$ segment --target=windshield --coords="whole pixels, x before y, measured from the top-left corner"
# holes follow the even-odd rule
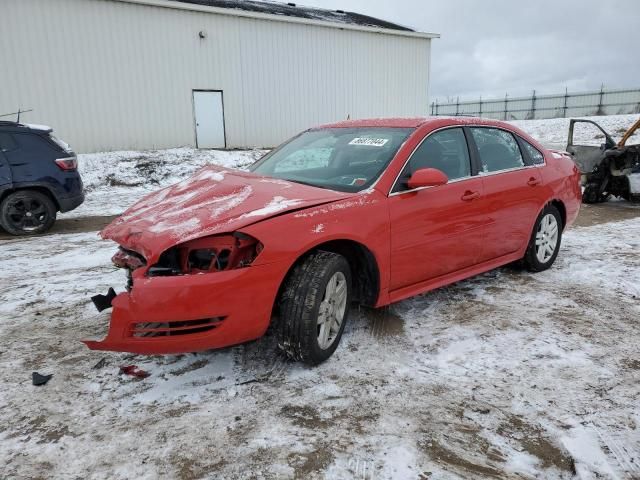
[[[319,187],[348,192],[355,192],[368,188],[377,180],[413,129],[403,128],[375,128],[332,128],[308,131],[296,137],[276,150],[275,149],[249,168],[255,173]]]

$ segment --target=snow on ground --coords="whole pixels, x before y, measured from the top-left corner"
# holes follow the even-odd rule
[[[508,267],[402,302],[381,311],[353,309],[340,347],[329,361],[315,369],[286,361],[277,352],[273,337],[221,351],[175,356],[152,357],[88,351],[79,339],[105,335],[109,312],[97,314],[88,298],[113,286],[122,291],[125,275],[110,265],[114,244],[100,240],[96,232],[0,240],[0,456],[1,478],[189,479],[212,478],[444,479],[455,478],[575,478],[640,478],[640,359],[638,323],[640,316],[640,218],[613,222],[612,211],[593,205],[608,223],[568,231],[555,268],[536,275]],[[80,166],[88,192],[87,203],[70,215],[78,217],[117,214],[146,193],[183,179],[207,163],[242,168],[264,153],[205,151],[183,148],[173,150],[80,155]],[[547,145],[564,148],[569,120],[514,122]],[[636,120],[636,116],[594,118],[616,137]],[[118,374],[119,366],[135,364],[152,374],[140,381]],[[55,375],[45,387],[31,386],[31,371]]]
[[[535,275],[507,267],[397,304],[383,311],[353,310],[342,342],[333,359],[314,369],[288,362],[278,355],[272,337],[228,350],[176,356],[152,357],[88,351],[78,339],[104,335],[109,314],[96,314],[88,297],[113,285],[121,291],[125,276],[108,264],[114,246],[91,233],[60,235],[4,242],[0,288],[0,447],[3,478],[233,478],[387,478],[418,479],[504,477],[571,478],[575,470],[581,478],[637,478],[640,474],[640,359],[638,347],[640,219],[569,230],[555,268]],[[118,374],[119,365],[135,364],[151,373],[149,379],[137,380]],[[45,387],[33,387],[30,382],[31,371],[55,375]]]

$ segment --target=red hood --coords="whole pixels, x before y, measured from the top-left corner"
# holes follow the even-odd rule
[[[102,238],[114,240],[125,248],[141,253],[150,262],[155,262],[162,252],[175,245],[193,239],[221,233],[228,233],[286,211],[301,209],[346,198],[353,194],[323,189],[239,171],[225,169],[215,166],[206,166],[188,179],[150,194],[131,207],[104,229],[101,233]]]

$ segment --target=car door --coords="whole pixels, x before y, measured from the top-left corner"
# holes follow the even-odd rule
[[[474,176],[466,136],[462,127],[455,127],[436,131],[428,135],[412,154],[397,180],[389,196],[389,207],[391,232],[390,291],[396,290],[445,275],[477,263],[478,255],[483,239],[483,229],[487,221],[479,204],[483,194],[482,178]],[[423,168],[435,168],[444,172],[450,180],[442,186],[408,189],[407,182],[413,172]]]
[[[615,147],[615,142],[600,125],[592,121],[586,120],[572,120],[570,122],[568,139],[566,151],[570,153],[583,174],[590,173],[593,171],[594,167],[600,164],[604,158],[605,150]]]
[[[468,127],[477,151],[481,166],[481,175],[483,186],[483,206],[489,218],[480,260],[487,261],[511,254],[519,250],[529,242],[532,226],[544,201],[544,193],[541,174],[537,165],[525,160],[530,158],[528,154],[521,151],[519,143],[513,133],[498,128],[484,127]]]
[[[11,169],[6,154],[15,149],[17,145],[10,133],[0,133],[0,191],[12,183]]]

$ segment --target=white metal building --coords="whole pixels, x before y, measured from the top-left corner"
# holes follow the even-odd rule
[[[347,12],[321,10],[285,4],[235,0],[1,0],[0,5],[0,114],[31,109],[20,121],[49,124],[79,152],[161,148],[189,145],[205,148],[267,147],[276,145],[299,131],[323,123],[350,118],[427,115],[429,106],[430,41],[438,35],[418,32],[377,19]]]

